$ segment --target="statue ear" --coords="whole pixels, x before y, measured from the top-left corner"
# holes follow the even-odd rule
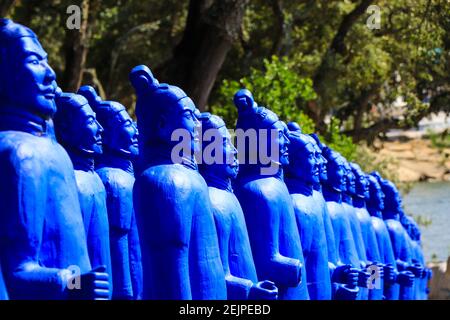
[[[155,91],[159,87],[159,83],[157,79],[153,75],[149,68],[144,65],[139,65],[132,69],[129,76],[130,81],[135,89],[137,94],[143,93],[147,91]]]
[[[91,86],[86,85],[81,87],[80,88],[77,93],[83,96],[87,99],[90,106],[94,109],[102,100],[93,87]]]

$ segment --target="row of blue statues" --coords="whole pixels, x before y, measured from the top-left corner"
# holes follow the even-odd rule
[[[121,103],[102,100],[91,86],[82,86],[77,93],[64,93],[57,87],[55,73],[47,63],[47,55],[32,30],[6,19],[0,19],[0,299],[290,299],[362,299],[426,299],[430,270],[426,268],[420,244],[420,231],[416,223],[403,213],[400,195],[394,184],[376,173],[368,174],[322,143],[316,135],[302,134],[299,124],[282,122],[274,112],[257,105],[248,89],[239,90],[233,98],[239,114],[236,129],[274,130],[277,134],[272,160],[278,169],[270,175],[261,173],[268,163],[237,162],[238,154],[226,125],[220,117],[198,111],[193,102],[180,88],[158,82],[146,66],[137,66],[130,72],[130,80],[137,96],[135,124]],[[225,161],[209,164],[196,160],[199,128],[218,132]],[[178,143],[171,138],[178,128],[190,133],[190,147],[181,150],[181,161],[174,164],[172,152]],[[212,141],[200,144],[204,151]],[[265,143],[264,137],[258,137],[258,145]]]

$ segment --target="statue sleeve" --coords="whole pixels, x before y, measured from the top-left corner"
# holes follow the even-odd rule
[[[225,278],[227,289],[227,298],[230,300],[247,300],[253,283],[251,280],[238,277],[232,274],[229,261],[230,246],[230,239],[234,221],[232,217],[222,215],[221,213],[213,209],[214,219],[218,236],[221,259],[222,264],[225,274]]]
[[[301,263],[298,259],[282,256],[279,250],[279,241],[281,209],[270,205],[264,195],[259,193],[255,193],[250,195],[242,194],[242,201],[240,201],[244,211],[249,233],[252,250],[259,279],[267,279],[275,282],[277,285],[294,287],[297,286],[301,279]]]
[[[106,174],[102,174],[101,177],[106,189],[106,203],[108,215],[111,258],[112,267],[113,299],[122,299],[127,300],[133,298],[133,292],[130,268],[129,241],[132,210],[131,195],[125,193],[125,190],[115,183],[116,177]],[[128,215],[131,217],[126,217]]]
[[[194,195],[189,180],[181,175],[174,179],[170,176],[159,176],[160,172],[151,173],[140,177],[136,180],[133,194],[136,214],[140,232],[141,248],[144,253],[143,257],[144,287],[144,298],[173,299],[192,299],[189,268],[189,251],[193,213]]]
[[[3,170],[2,178],[0,182],[0,201],[2,205],[1,226],[2,243],[1,254],[3,271],[8,287],[10,298],[15,299],[62,299],[66,287],[67,279],[72,273],[68,270],[46,267],[41,264],[39,254],[41,250],[45,217],[50,195],[47,194],[48,176],[42,169],[42,164],[31,155],[21,158],[15,154],[0,160],[0,166]]]
[[[133,297],[136,301],[142,299],[143,289],[143,281],[142,258],[138,229],[134,212],[133,213],[131,223],[131,227],[128,240],[130,261],[130,267],[131,279],[133,291]]]

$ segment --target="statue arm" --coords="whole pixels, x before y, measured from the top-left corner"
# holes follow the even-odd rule
[[[137,224],[135,215],[133,210],[133,214],[131,222],[131,227],[128,239],[129,252],[131,279],[133,291],[133,298],[136,300],[141,300],[143,291],[143,279],[142,260],[142,256],[139,237]]]
[[[230,216],[222,214],[220,210],[212,209],[213,211],[214,219],[218,236],[221,260],[225,275],[225,279],[227,288],[227,298],[233,300],[247,300],[253,283],[251,280],[238,277],[233,275],[229,265],[230,243],[230,239],[233,226],[233,220]]]
[[[4,209],[1,219],[2,234],[4,238],[1,242],[4,244],[1,251],[4,275],[8,283],[8,290],[12,299],[63,299],[68,280],[72,274],[71,271],[65,269],[49,268],[42,265],[39,260],[39,253],[41,249],[45,217],[47,206],[47,190],[44,184],[47,177],[42,171],[38,161],[30,157],[26,159],[14,159],[6,164],[2,164],[4,174],[0,186],[1,202]]]
[[[147,256],[148,266],[143,265],[144,280],[153,283],[147,290],[156,294],[159,299],[192,299],[189,266],[189,249],[194,208],[193,209],[195,193],[192,192],[191,181],[180,173],[175,180],[170,173],[159,171],[152,171],[143,174],[142,179],[137,178],[134,189],[135,207],[140,232],[141,248]]]
[[[279,251],[280,215],[280,208],[278,208],[268,200],[266,196],[259,191],[241,194],[237,193],[244,212],[257,272],[260,279],[267,279],[275,282],[277,286],[286,286],[293,287],[297,286],[301,279],[301,262],[297,259],[289,258],[281,255]]]
[[[106,199],[107,205],[109,228],[110,245],[112,265],[112,278],[114,286],[113,295],[114,299],[133,299],[133,291],[130,270],[129,243],[130,239],[130,218],[126,216],[131,214],[130,205],[125,203],[130,197],[126,194],[123,194],[124,189],[117,185],[112,177],[102,175],[107,195]]]
[[[333,264],[337,262],[338,259],[336,255],[336,248],[335,237],[333,229],[333,227],[328,209],[328,208],[325,202],[324,201],[323,208],[323,217],[326,236],[327,240],[327,244],[328,260],[332,262]]]

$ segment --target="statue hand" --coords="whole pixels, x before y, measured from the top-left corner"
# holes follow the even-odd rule
[[[422,276],[423,268],[418,264],[412,264],[414,265],[410,265],[405,269],[412,272],[416,278],[421,278]]]
[[[359,269],[358,272],[358,281],[357,286],[360,287],[366,288],[367,286],[368,280],[370,276],[371,275],[367,272],[363,270]]]
[[[69,299],[81,300],[106,300],[110,297],[109,280],[109,276],[106,272],[106,266],[100,266],[84,274],[80,275],[80,284],[79,288],[68,289]]]
[[[397,280],[397,284],[398,283],[402,286],[408,287],[412,287],[414,283],[414,275],[412,272],[408,271],[403,271],[399,273],[396,280]]]
[[[384,278],[386,283],[394,283],[396,278],[396,271],[393,266],[392,264],[386,264],[383,269],[384,271]]]
[[[343,265],[336,267],[336,268],[333,274],[332,280],[333,282],[342,283],[347,285],[351,287],[356,287],[358,282],[358,269],[350,267],[352,266],[350,265]]]
[[[381,279],[385,278],[384,277],[384,267],[385,265],[381,263],[376,262],[372,262],[367,265],[367,269],[366,269],[369,274],[372,275],[374,269],[378,271],[378,277]],[[369,268],[370,266],[370,270]]]
[[[432,269],[428,268],[426,268],[426,277],[429,281],[431,279],[433,274]]]
[[[359,288],[355,286],[356,287],[352,287],[352,288],[345,285],[339,287],[336,293],[336,300],[356,300],[359,290]]]
[[[249,298],[249,300],[277,300],[278,298],[278,289],[273,282],[266,280],[265,281],[261,281],[253,285],[250,291]]]

